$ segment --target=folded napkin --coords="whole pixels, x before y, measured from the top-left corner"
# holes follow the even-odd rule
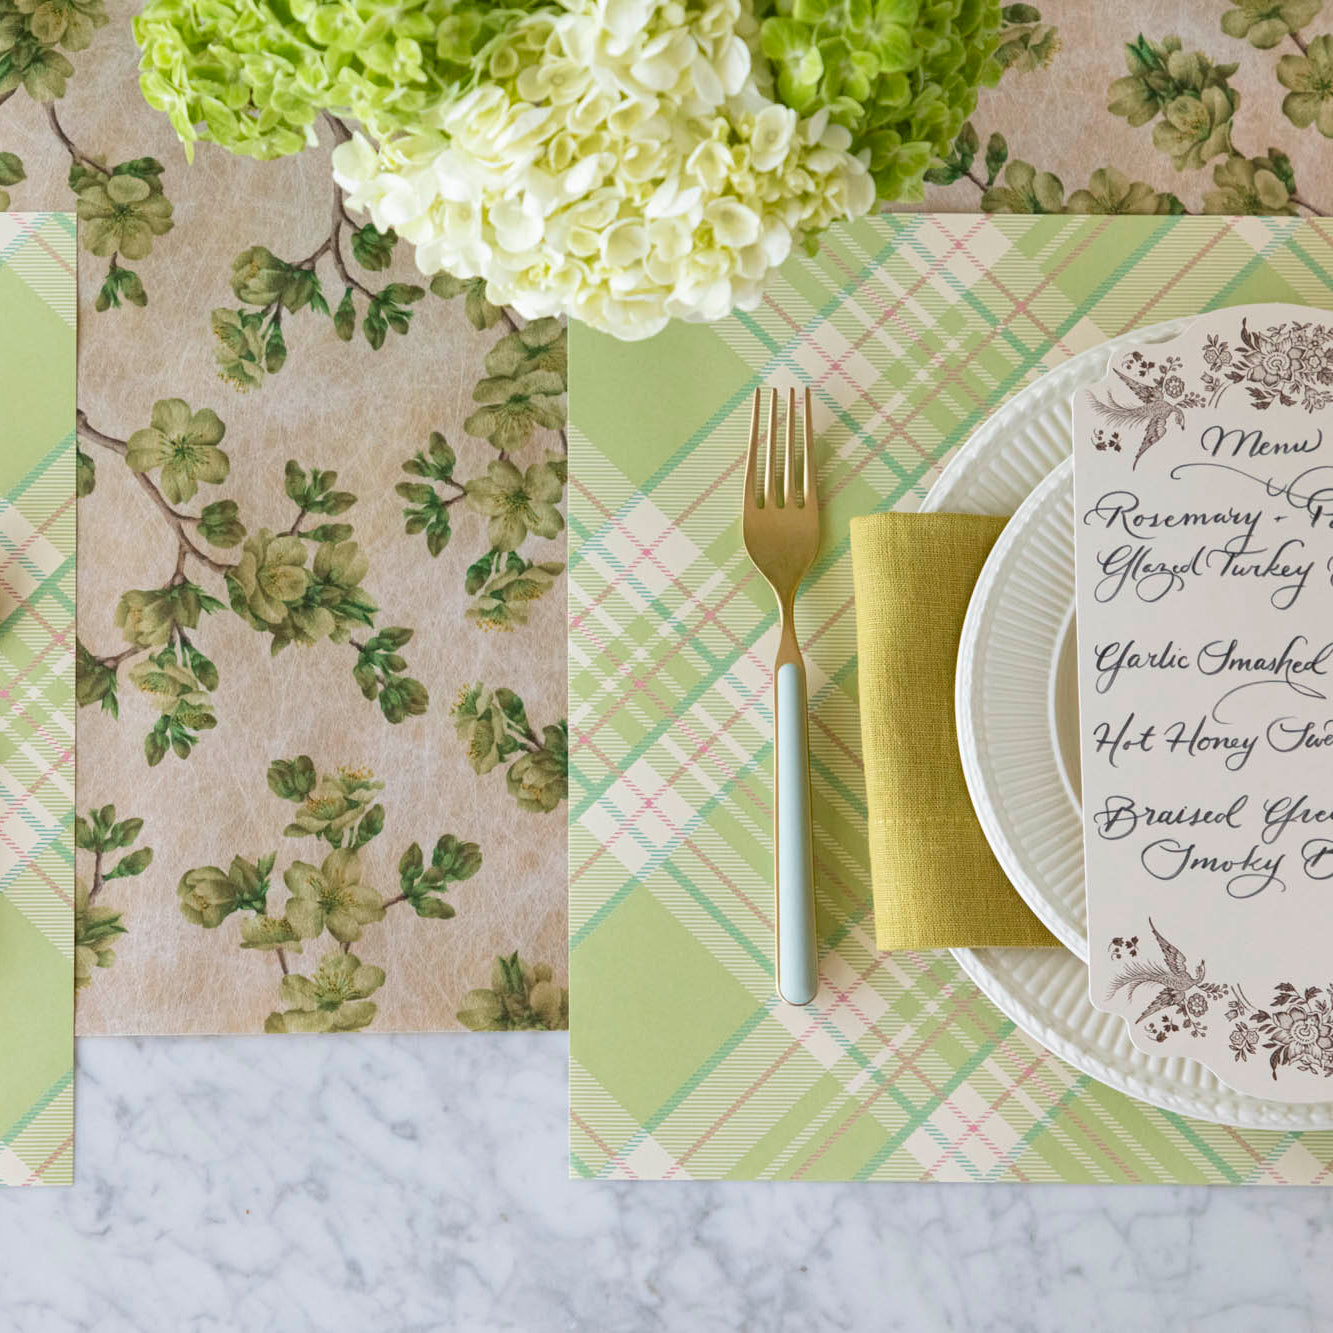
[[[954,707],[954,677],[959,640],[971,593],[990,550],[1005,525],[1005,518],[972,515],[883,513],[850,521],[858,644],[860,704],[868,804],[870,857],[877,943],[880,950],[999,946],[1046,946],[1058,944],[1011,886],[993,855],[971,804],[958,752]]]

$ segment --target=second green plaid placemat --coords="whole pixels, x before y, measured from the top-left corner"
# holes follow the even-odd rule
[[[73,1024],[75,905],[72,829],[74,770],[75,384],[75,217],[69,213],[0,213],[0,527],[0,1186],[69,1185],[73,1166]],[[81,903],[80,925],[89,920]]]
[[[621,1178],[1326,1183],[1333,1160],[1333,1134],[1244,1133],[1156,1111],[1093,1082],[1024,1038],[943,953],[878,955],[873,947],[847,521],[854,514],[917,506],[952,450],[1014,392],[1070,355],[1135,327],[1232,303],[1281,300],[1333,307],[1333,225],[1284,219],[896,216],[830,232],[817,258],[791,261],[759,310],[710,327],[673,326],[650,342],[625,346],[578,328],[571,331],[570,575],[571,1169],[576,1176]],[[741,550],[738,517],[741,459],[755,386],[810,384],[823,447],[824,548],[797,611],[810,677],[823,992],[803,1011],[778,1004],[772,988],[770,671],[777,626],[771,595]]]

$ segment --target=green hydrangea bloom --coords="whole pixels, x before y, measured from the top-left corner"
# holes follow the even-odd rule
[[[852,152],[869,149],[871,172],[881,200],[920,200],[925,170],[946,152],[975,107],[978,85],[995,83],[1002,71],[995,57],[1001,26],[1000,0],[940,0],[926,5],[913,0],[759,0],[755,10],[761,21],[762,49],[775,68],[777,97],[806,117],[826,108],[833,120],[853,132]]]
[[[293,0],[287,5],[257,0],[211,0],[206,6],[189,0],[151,0],[132,23],[141,52],[140,84],[147,103],[168,114],[189,154],[196,140],[214,141],[233,152],[266,159],[297,152],[314,141],[314,124],[323,111],[352,115],[377,139],[399,130],[418,128],[428,110],[470,83],[483,66],[488,46],[518,14],[552,6],[549,0],[515,0],[500,6],[468,0],[404,0],[390,7],[375,0]]]

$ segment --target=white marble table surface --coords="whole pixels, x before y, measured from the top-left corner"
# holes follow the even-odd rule
[[[998,1333],[1208,1329],[1209,1333],[1327,1329],[1333,1322],[1333,1193],[1323,1190],[569,1182],[566,1175],[566,1039],[538,1034],[380,1038],[84,1039],[78,1046],[76,1187],[0,1193],[0,1319],[7,1333],[365,1330],[370,1333],[594,1330],[598,1333],[735,1330],[994,1330]]]

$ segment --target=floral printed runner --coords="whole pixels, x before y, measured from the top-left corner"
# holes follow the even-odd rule
[[[77,927],[78,1031],[125,1033],[547,1028],[565,1026],[564,329],[553,319],[530,325],[487,303],[477,287],[420,278],[394,237],[352,216],[331,184],[327,151],[344,130],[322,123],[323,149],[275,163],[258,163],[202,145],[189,166],[168,122],[140,99],[128,3],[0,3],[0,207],[78,209],[80,282],[77,870],[82,886]]]
[[[978,106],[945,164],[930,173],[925,202],[936,210],[1030,213],[1174,213],[1326,215],[1333,211],[1333,177],[1328,164],[1333,126],[1333,5],[1327,0],[1220,0],[1216,3],[1158,5],[1139,0],[1099,8],[1071,0],[1007,4],[999,57],[1007,68],[997,88],[981,90]]]

